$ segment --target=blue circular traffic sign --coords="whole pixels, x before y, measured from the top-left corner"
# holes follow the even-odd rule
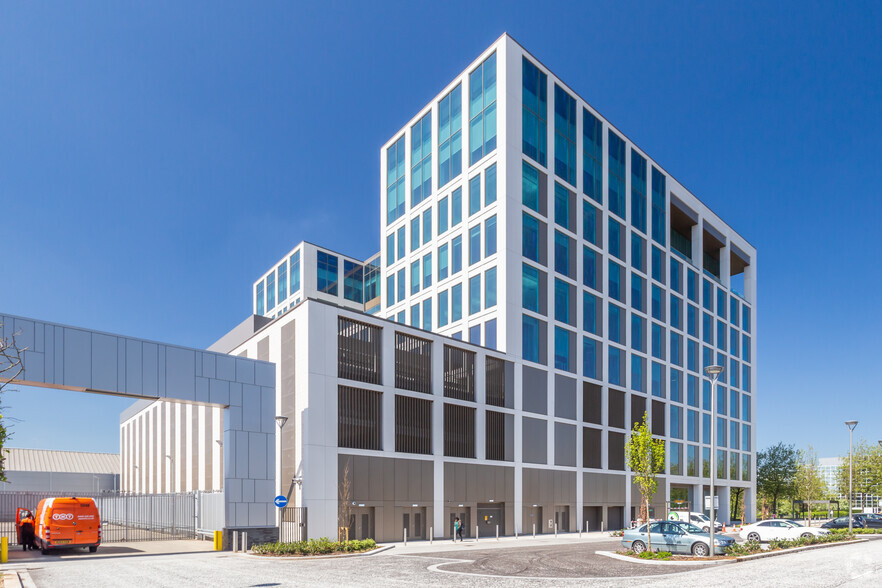
[[[280,508],[284,508],[287,505],[288,501],[287,497],[283,495],[279,495],[275,497],[274,502],[275,505]]]

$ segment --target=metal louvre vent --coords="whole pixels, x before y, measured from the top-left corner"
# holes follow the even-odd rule
[[[445,345],[444,350],[444,393],[446,397],[475,402],[475,352]]]
[[[338,317],[338,377],[358,381],[375,384],[381,384],[382,373],[381,364],[382,328],[342,317]]]
[[[338,386],[338,447],[374,450],[382,450],[382,393],[369,390],[358,389],[345,386]]]
[[[452,457],[475,458],[475,408],[451,404],[444,404],[444,456]]]
[[[395,400],[395,451],[400,452],[422,454],[432,454],[432,401],[408,396],[396,395]]]
[[[395,388],[428,394],[432,394],[431,351],[432,346],[430,341],[405,334],[396,332],[395,337]]]

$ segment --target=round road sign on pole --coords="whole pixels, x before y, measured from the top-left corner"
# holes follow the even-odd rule
[[[288,501],[287,497],[283,495],[279,495],[275,497],[274,502],[275,505],[280,508],[284,508],[287,505]]]

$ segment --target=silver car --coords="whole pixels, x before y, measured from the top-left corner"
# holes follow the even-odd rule
[[[651,542],[647,532],[647,524],[635,529],[629,529],[624,531],[622,542],[623,547],[638,553],[645,551],[651,543],[652,551],[665,551],[681,554],[689,554],[700,557],[708,555],[710,536],[694,524],[684,522],[661,521],[650,523]],[[717,535],[714,539],[714,553],[720,555],[724,554],[727,547],[735,543],[734,539],[724,536]]]

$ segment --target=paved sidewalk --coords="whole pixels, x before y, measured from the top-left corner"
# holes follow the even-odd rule
[[[600,532],[578,533],[559,533],[556,538],[553,533],[532,535],[509,536],[501,537],[497,540],[495,536],[484,538],[467,538],[463,541],[454,542],[448,538],[435,539],[434,541],[423,540],[415,541],[408,541],[406,545],[402,542],[385,542],[381,545],[391,545],[395,547],[391,553],[398,555],[417,554],[430,552],[434,553],[448,551],[452,553],[479,548],[483,550],[499,548],[507,548],[536,546],[567,545],[579,543],[593,543],[603,541],[620,541],[619,537],[611,537],[608,531]]]

